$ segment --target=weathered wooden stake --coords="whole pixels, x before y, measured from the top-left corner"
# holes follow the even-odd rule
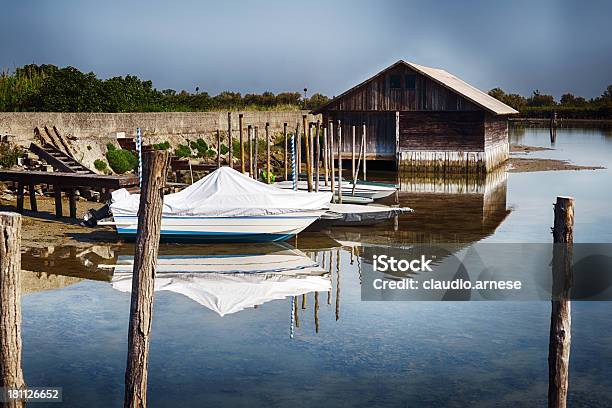
[[[300,138],[301,140],[300,129],[300,124],[298,120],[296,123],[295,141],[296,147],[296,165],[297,170],[296,172],[298,181],[299,179],[299,174],[301,170],[300,166],[301,162],[301,145]]]
[[[61,218],[63,214],[62,207],[61,189],[59,185],[54,185],[53,187],[54,191],[55,205],[55,217],[57,218]]]
[[[26,387],[22,370],[21,305],[21,217],[18,213],[0,212],[0,386],[9,389],[22,389]],[[6,402],[1,406],[13,408],[26,406],[23,401],[14,400],[10,403]]]
[[[271,177],[270,175],[271,171],[271,150],[270,146],[271,140],[270,142],[269,128],[269,124],[267,121],[265,125],[266,143],[267,147],[266,158],[267,161],[266,166],[266,183],[270,185]]]
[[[351,126],[352,137],[352,141],[351,162],[351,175],[352,173],[354,180],[357,176],[355,175],[357,174],[356,169],[356,129],[355,125]]]
[[[366,169],[367,156],[366,141],[367,141],[366,136],[366,125],[364,122],[362,125],[362,140],[363,160],[363,181],[367,180]]]
[[[217,130],[217,168],[220,168],[221,166],[221,152],[220,154],[221,148],[221,140],[220,131],[218,128]]]
[[[323,156],[324,166],[324,185],[327,186],[329,181],[328,168],[329,155],[328,148],[328,136],[327,129],[324,125],[323,128],[323,152],[324,158]]]
[[[233,168],[233,156],[232,158],[233,152],[232,127],[231,114],[231,113],[232,112],[228,112],[228,163],[229,167]]]
[[[29,190],[30,206],[31,210],[35,212],[37,211],[37,202],[36,198],[35,185],[31,184],[29,186]]]
[[[316,168],[315,177],[315,191],[319,193],[319,186],[320,180],[319,182],[320,172],[320,122],[318,119],[316,123],[315,134],[315,153],[314,160]]]
[[[331,174],[331,184],[332,198],[332,202],[336,202],[335,193],[335,172],[334,153],[335,155],[334,146],[334,132],[333,121],[330,120],[328,124],[329,128],[329,155]]]
[[[548,406],[552,408],[566,407],[567,402],[569,371],[569,364],[571,340],[571,320],[570,293],[572,278],[571,266],[572,258],[574,215],[574,199],[570,197],[557,197],[554,212],[553,240],[554,244],[553,253],[553,274],[551,318],[548,361],[549,369]]]
[[[241,173],[244,174],[245,172],[245,157],[244,146],[243,125],[243,114],[239,114],[239,128],[240,150]]]
[[[336,321],[338,321],[340,317],[340,254],[340,249],[337,250],[336,259],[336,287],[335,310],[335,315]]]
[[[288,138],[287,129],[287,125],[286,121],[283,125],[284,148],[284,180],[288,180]]]
[[[319,310],[319,292],[315,292],[314,297],[314,312],[315,332],[319,334],[319,328],[320,328],[318,312]]]
[[[337,122],[338,144],[338,203],[342,204],[342,129],[341,122],[339,119]]]
[[[254,177],[256,180],[259,179],[259,173],[258,175],[259,170],[258,155],[258,126],[255,126],[254,129]]]
[[[304,132],[303,133],[305,144],[306,165],[307,181],[308,191],[312,193],[312,183],[311,162],[309,140],[310,128],[307,121],[307,115],[303,115],[302,118]]]
[[[314,189],[314,139],[313,137],[314,133],[313,129],[314,125],[314,123],[309,123],[308,137],[309,139],[309,157],[310,167],[309,165],[310,172],[310,176],[313,181],[313,191]]]
[[[70,218],[75,218],[77,217],[76,196],[76,191],[73,187],[69,191],[69,212]]]
[[[248,129],[249,149],[249,171],[251,178],[255,178],[253,177],[254,171],[254,162],[253,164],[254,159],[253,157],[254,153],[253,142],[253,130],[252,125],[248,125]]]
[[[300,327],[300,324],[298,310],[298,303],[297,296],[294,296],[294,315],[295,327],[298,328]]]
[[[17,209],[19,213],[22,213],[24,208],[24,183],[22,182],[18,182],[17,195]]]
[[[169,160],[169,153],[165,151],[149,151],[144,153],[143,168],[143,183],[140,198],[138,228],[136,239],[132,285],[129,329],[128,336],[128,349],[127,366],[125,376],[125,390],[124,407],[147,407],[147,375],[154,291],[154,283],[160,235],[163,201],[163,191]]]

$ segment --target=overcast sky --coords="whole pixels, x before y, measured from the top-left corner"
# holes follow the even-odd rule
[[[183,1],[141,0],[0,0],[0,67],[9,69],[29,63],[48,63],[60,66],[72,65],[84,71],[94,71],[101,79],[130,73],[153,81],[155,87],[193,90],[197,86],[213,95],[224,90],[247,92],[310,90],[333,97],[399,59],[442,68],[486,91],[494,87],[527,95],[537,88],[558,97],[568,91],[588,97],[600,95],[605,87],[612,83],[612,36],[610,32],[612,1],[389,1],[321,0],[301,1],[281,0],[223,1],[187,0]]]

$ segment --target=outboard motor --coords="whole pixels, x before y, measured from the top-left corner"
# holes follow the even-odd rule
[[[102,207],[98,209],[89,209],[83,218],[81,225],[89,227],[93,227],[97,226],[97,222],[103,219],[107,218],[111,216],[110,206],[107,204]]]

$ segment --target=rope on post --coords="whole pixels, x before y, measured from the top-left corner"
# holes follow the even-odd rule
[[[295,309],[295,296],[291,296],[291,301],[290,320],[290,339],[294,339],[295,318],[294,307]]]

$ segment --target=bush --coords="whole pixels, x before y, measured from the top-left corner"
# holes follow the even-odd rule
[[[108,150],[106,154],[107,159],[110,167],[115,173],[119,174],[123,174],[127,172],[132,171],[136,169],[138,165],[138,159],[134,153],[130,151],[122,149],[116,149],[113,145],[113,148]]]
[[[107,151],[112,151],[116,150],[116,146],[113,143],[109,142],[108,144],[107,142],[106,148],[107,146]]]
[[[156,144],[153,144],[152,146],[154,150],[168,150],[171,146],[169,142],[170,141],[164,141],[164,142]]]
[[[21,149],[17,146],[6,142],[2,142],[4,143],[0,143],[0,167],[5,167],[9,168],[17,163],[17,158],[21,156]]]
[[[208,149],[205,154],[205,157],[210,158],[215,158],[217,154],[216,150],[212,149]]]
[[[262,170],[262,179],[264,182],[268,182],[267,172],[266,170]],[[270,173],[269,183],[273,183],[276,181],[276,177],[272,171]]]
[[[195,141],[190,142],[190,147],[197,152],[196,156],[201,158],[206,157],[207,152],[209,149],[207,143],[201,138],[199,138]]]
[[[103,171],[107,169],[107,163],[104,161],[100,159],[96,159],[94,162],[94,167],[99,171]]]
[[[190,157],[192,153],[190,147],[186,145],[179,144],[179,145],[175,151],[175,155],[180,158],[186,158]]]
[[[222,144],[221,143],[220,150],[221,155],[224,155],[228,153],[229,151],[228,145]]]

